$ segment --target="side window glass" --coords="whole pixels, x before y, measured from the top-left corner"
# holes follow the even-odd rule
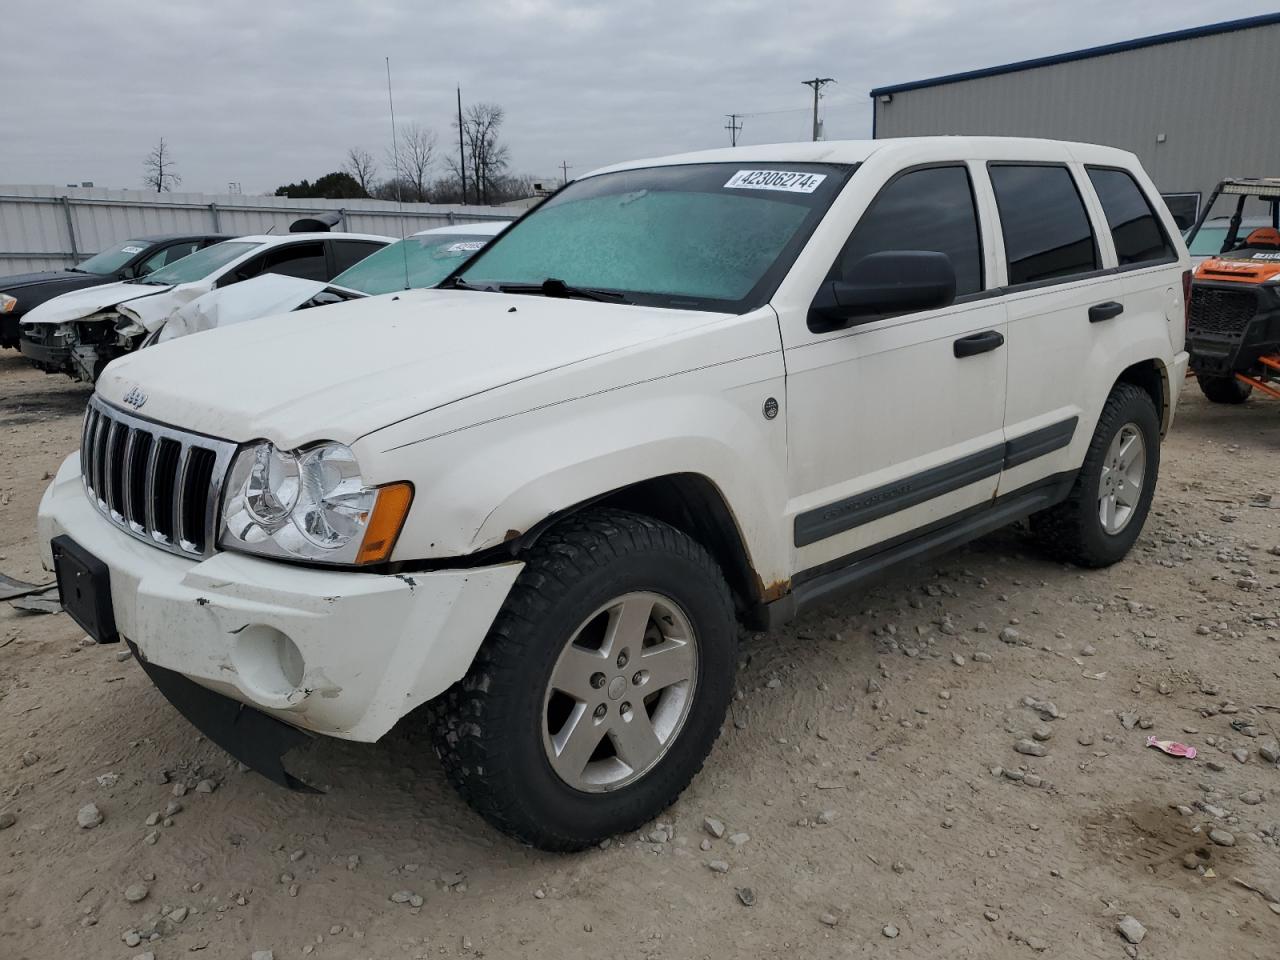
[[[859,260],[873,253],[896,250],[939,251],[949,257],[956,273],[958,297],[983,290],[982,252],[974,196],[966,168],[961,165],[920,169],[903,174],[883,188],[859,221],[830,274],[830,279],[844,279]]]
[[[1150,204],[1132,177],[1123,170],[1089,167],[1088,175],[1105,213],[1115,246],[1119,265],[1124,265],[1173,259],[1175,255],[1172,246]]]
[[[287,246],[270,251],[266,255],[266,263],[261,272],[279,274],[312,280],[326,280],[328,270],[322,241],[316,241]]]
[[[333,254],[334,267],[333,276],[340,274],[350,267],[377,251],[382,245],[366,241],[346,240],[330,241]],[[331,276],[324,279],[332,279]]]
[[[266,255],[260,255],[251,258],[238,266],[227,271],[217,282],[217,287],[224,287],[256,276],[263,272],[266,262]]]
[[[167,248],[164,263],[167,265],[192,254],[199,246],[198,242],[191,241],[175,244]]]
[[[1047,165],[992,164],[989,170],[999,212],[1008,266],[1008,284],[1015,285],[1087,273],[1099,268],[1097,248],[1088,215],[1070,172],[1066,167]]]

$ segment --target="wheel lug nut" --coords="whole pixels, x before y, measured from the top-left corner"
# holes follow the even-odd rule
[[[603,718],[607,712],[607,708],[605,704],[599,704],[593,712],[593,716],[597,719]]]
[[[628,650],[624,650],[617,656],[617,665],[620,670],[625,667],[629,660]]]
[[[606,681],[605,675],[601,672],[597,672],[592,674],[589,681],[592,688],[599,689],[605,685]]]
[[[632,684],[639,686],[647,680],[647,672],[642,670],[635,673],[632,678]]]

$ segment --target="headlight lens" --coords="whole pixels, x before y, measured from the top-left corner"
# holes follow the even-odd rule
[[[353,452],[343,444],[325,442],[300,451],[284,451],[262,440],[240,450],[230,470],[223,507],[222,546],[272,556],[340,564],[364,564],[384,561],[390,554],[411,502],[412,488],[408,483],[376,487],[365,485]]]
[[[4,294],[0,294],[0,314],[13,312],[17,305],[17,299],[10,295]]]

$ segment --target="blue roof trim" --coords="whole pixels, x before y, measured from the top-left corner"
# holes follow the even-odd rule
[[[1275,24],[1280,24],[1280,12],[1196,27],[1054,55],[916,81],[881,87],[871,90],[869,96],[875,98],[884,95],[981,78],[1019,72],[1030,69],[1077,61],[1137,49]]]

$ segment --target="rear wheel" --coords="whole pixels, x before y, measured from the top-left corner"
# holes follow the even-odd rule
[[[546,850],[573,851],[642,825],[671,804],[701,767],[719,731],[730,699],[736,662],[736,629],[730,592],[716,563],[699,544],[670,526],[636,514],[601,509],[569,519],[539,539],[468,674],[432,705],[435,748],[449,777],[464,798],[492,824],[521,841]]]
[[[1126,382],[1115,386],[1103,409],[1084,463],[1066,500],[1032,517],[1032,532],[1048,551],[1061,559],[1086,567],[1105,567],[1122,559],[1137,540],[1149,511],[1158,474],[1160,449],[1159,419],[1152,398],[1142,389]]]
[[[1233,377],[1197,375],[1197,381],[1204,396],[1212,402],[1222,404],[1241,404],[1246,402],[1252,393],[1252,387]]]

